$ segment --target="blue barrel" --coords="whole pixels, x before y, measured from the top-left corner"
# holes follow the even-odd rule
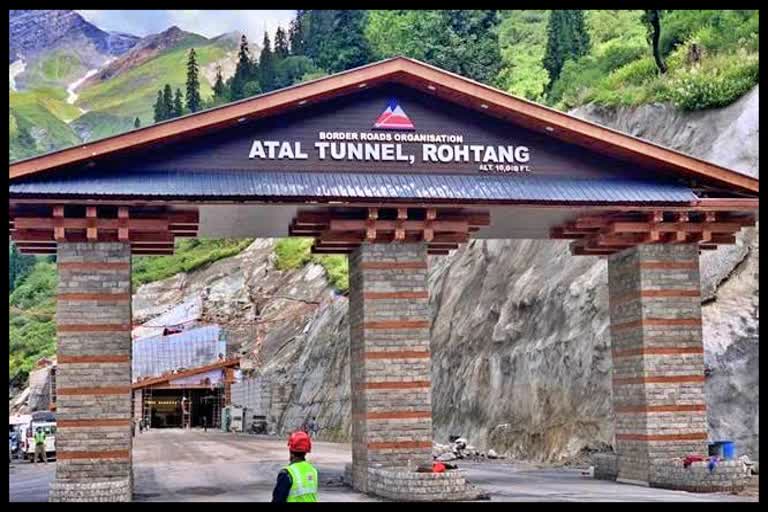
[[[723,458],[727,460],[731,460],[735,459],[735,443],[731,441],[721,441]]]

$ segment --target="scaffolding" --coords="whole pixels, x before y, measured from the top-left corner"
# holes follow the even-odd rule
[[[134,342],[133,351],[132,373],[134,382],[140,378],[161,376],[165,373],[182,368],[195,368],[217,361],[220,355],[226,355],[226,342],[219,326],[215,325],[197,328],[175,334],[164,336],[157,336],[139,339]]]
[[[148,420],[145,426],[147,428],[151,427],[151,415],[152,411],[151,407],[152,393],[152,389],[149,387],[142,389],[142,419]]]
[[[188,389],[184,389],[183,393],[182,404],[182,427],[188,430],[191,426],[191,414],[192,404],[190,394]]]

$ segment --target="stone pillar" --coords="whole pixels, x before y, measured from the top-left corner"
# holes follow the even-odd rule
[[[647,485],[663,485],[660,468],[670,463],[670,459],[694,453],[707,455],[707,422],[704,395],[704,366],[702,337],[699,257],[696,245],[667,245],[655,244],[637,246],[611,256],[608,264],[613,373],[613,401],[615,416],[615,435],[618,458],[617,479]]]
[[[59,243],[57,257],[59,277],[56,320],[58,342],[56,476],[51,486],[50,501],[130,501],[132,497],[131,372],[131,247],[124,243]]]
[[[353,452],[352,477],[354,487],[368,493],[368,467],[391,468],[431,464],[432,428],[430,357],[430,335],[431,317],[428,300],[427,275],[427,246],[423,243],[363,244],[349,257],[350,291],[349,295],[351,394]]]

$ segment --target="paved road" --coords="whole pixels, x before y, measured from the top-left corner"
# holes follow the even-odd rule
[[[277,474],[288,461],[286,441],[264,436],[239,435],[214,431],[155,430],[147,434],[140,434],[135,438],[134,447],[135,486],[134,497],[135,501],[248,501],[263,502],[270,501]],[[339,484],[345,466],[351,459],[351,446],[345,444],[313,442],[313,451],[307,458],[317,466],[320,482],[319,493],[324,501],[379,501]]]
[[[26,461],[16,460],[9,466],[9,501],[14,502],[24,501],[33,502],[47,502],[49,486],[54,477],[55,471],[55,463],[43,464],[39,463],[34,465]]]
[[[493,501],[513,502],[518,501],[556,501],[579,502],[611,501],[624,502],[658,502],[662,501],[677,502],[751,501],[757,501],[756,497],[738,496],[727,494],[701,494],[666,490],[593,479],[582,475],[581,470],[558,468],[542,468],[524,464],[461,463],[459,467],[467,471],[467,479],[487,492]]]
[[[137,436],[134,442],[135,501],[269,501],[277,472],[286,462],[286,444],[285,440],[259,436],[238,435],[213,431],[154,430]],[[565,501],[574,502],[597,501],[757,501],[756,497],[737,496],[722,494],[697,494],[620,484],[583,477],[578,470],[536,467],[532,465],[518,464],[461,463],[460,468],[466,472],[468,480],[487,491],[493,501]],[[379,501],[339,484],[345,464],[351,460],[350,444],[315,442],[309,458],[319,469],[321,501]],[[26,462],[15,462],[10,468],[10,501],[46,501],[49,483],[53,479],[55,464],[33,466]]]

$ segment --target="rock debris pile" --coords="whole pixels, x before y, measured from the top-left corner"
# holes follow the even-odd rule
[[[449,444],[444,444],[433,442],[432,455],[436,461],[444,462],[448,462],[456,460],[468,460],[505,459],[506,456],[497,454],[493,449],[489,449],[487,452],[478,450],[474,446],[470,445],[464,437],[456,436],[451,436]]]

